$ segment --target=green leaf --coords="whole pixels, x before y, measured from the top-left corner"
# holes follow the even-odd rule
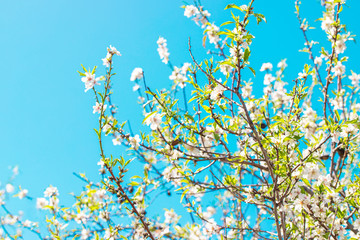
[[[230,9],[237,9],[243,12],[243,11],[240,7],[235,4],[230,4],[226,6],[225,9],[225,10]]]
[[[233,24],[235,22],[231,21],[226,21],[228,22],[224,22],[224,23],[219,26],[221,27],[229,24]]]
[[[181,196],[180,203],[181,203],[184,197],[189,190],[190,189],[185,189],[187,190],[184,190]]]
[[[81,63],[82,69],[83,67],[84,72],[87,72],[87,70]]]
[[[255,70],[251,67],[249,65],[248,69],[249,68],[252,73],[253,73],[253,74],[255,78],[256,74]]]
[[[250,55],[250,51],[248,48],[245,50],[244,57],[244,61],[247,61]]]

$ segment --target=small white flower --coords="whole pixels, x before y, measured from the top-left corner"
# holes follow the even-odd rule
[[[84,240],[88,239],[90,237],[91,233],[91,231],[87,229],[82,229],[81,234],[81,239]]]
[[[324,18],[321,24],[321,28],[325,31],[329,31],[331,28],[334,21],[332,21],[334,20],[330,18],[332,17],[327,16],[325,17]]]
[[[136,81],[134,80],[139,79],[143,78],[143,69],[141,68],[135,68],[132,73],[130,79],[132,81]]]
[[[220,71],[225,75],[229,74],[229,72],[230,74],[233,68],[232,66],[225,64],[221,64],[220,67]]]
[[[275,80],[275,77],[271,76],[273,75],[269,73],[270,74],[265,74],[264,79],[264,85],[268,85],[273,81]]]
[[[59,196],[59,193],[57,188],[50,185],[44,192],[44,196],[46,197]]]
[[[121,145],[122,141],[122,137],[120,135],[116,136],[113,140],[112,138],[113,145],[117,146],[115,145]]]
[[[47,201],[45,198],[37,198],[36,204],[36,208],[41,209],[42,209],[46,206],[49,205],[48,199]]]
[[[133,91],[136,91],[140,89],[140,85],[136,84],[133,86]]]
[[[19,199],[22,199],[26,197],[28,193],[28,190],[24,189],[22,189],[18,194]]]
[[[30,222],[32,221],[26,220],[23,222],[23,226],[28,228],[32,226],[31,225],[34,223]]]
[[[242,94],[243,98],[249,98],[251,96],[252,90],[252,86],[248,84],[247,84],[243,87],[242,88]]]
[[[206,29],[207,31],[207,33],[209,40],[210,43],[217,44],[220,40],[218,33],[219,31],[219,27],[218,27],[214,24],[210,24],[212,25],[208,25]]]
[[[111,55],[117,54],[115,55],[121,56],[120,52],[114,47],[110,45],[109,49],[108,47],[107,49],[108,53],[113,54]]]
[[[103,63],[104,66],[109,67],[112,60],[112,55],[113,54],[107,53],[106,57],[102,59]]]
[[[162,37],[159,37],[158,42],[157,40],[158,48],[159,49],[157,49],[160,56],[160,57],[165,64],[167,64],[169,60],[169,57],[170,53],[168,51],[167,44],[167,40]]]
[[[164,212],[165,218],[165,224],[169,224],[177,221],[178,220],[178,216],[174,211],[172,208],[169,212],[169,210],[165,210],[165,214]]]
[[[198,7],[196,7],[193,5],[188,5],[185,7],[184,16],[185,16],[189,18],[195,15],[199,14],[199,12],[197,8]]]
[[[179,68],[175,66],[171,76],[169,76],[169,79],[174,81],[175,84],[181,86],[179,87],[183,88],[187,85],[185,84],[187,80],[186,74],[188,70],[191,65],[188,63],[186,63],[182,66],[184,67]]]
[[[357,86],[355,87],[359,86],[360,74],[355,74],[357,73],[352,72],[352,75],[349,76],[349,79],[353,82],[351,83],[353,86]]]
[[[316,57],[315,57],[314,62],[319,68],[322,64],[322,60],[323,61],[321,57]]]
[[[6,184],[5,188],[6,192],[10,193],[14,191],[14,186],[11,184]]]
[[[100,159],[98,163],[96,164],[102,167],[106,166],[105,165],[104,161],[102,160],[104,159]]]
[[[215,100],[215,101],[220,99],[223,93],[226,89],[221,85],[220,84],[216,86],[212,91],[210,95],[210,99]]]
[[[153,130],[155,130],[160,127],[160,126],[162,122],[162,117],[161,115],[156,113],[155,114],[149,113],[152,114],[152,115],[147,118],[145,122],[146,125],[151,126],[149,127]]]
[[[277,67],[281,69],[285,69],[288,65],[286,63],[286,59],[281,60],[278,64]]]
[[[74,220],[79,224],[86,224],[88,219],[90,216],[85,214],[84,211],[80,211],[75,217]]]
[[[299,73],[298,74],[298,78],[305,78],[309,75],[304,71]]]
[[[333,74],[336,76],[342,76],[345,72],[345,67],[346,66],[342,65],[341,61],[338,61],[336,65],[333,67],[331,71],[335,73]]]
[[[261,67],[260,71],[266,71],[267,70],[272,71],[273,65],[270,63],[263,63]]]
[[[139,145],[140,147],[141,140],[139,136],[140,135],[136,135],[133,137],[129,137],[129,142],[131,146],[135,149],[138,149]]]

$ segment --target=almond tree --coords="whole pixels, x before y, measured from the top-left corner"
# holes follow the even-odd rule
[[[157,42],[160,59],[173,71],[169,78],[173,83],[170,89],[157,90],[146,84],[144,71],[140,68],[135,68],[129,79],[135,82],[133,90],[139,92],[139,101],[144,113],[143,123],[149,127],[148,131],[133,133],[116,112],[116,107],[111,100],[113,92],[112,85],[116,63],[115,57],[121,53],[111,45],[103,62],[106,68],[106,74],[96,79],[96,67],[79,72],[85,85],[85,91],[92,91],[95,97],[94,113],[99,117],[96,132],[98,137],[102,180],[101,185],[92,183],[82,176],[88,183],[88,190],[76,198],[76,204],[70,209],[58,207],[46,199],[38,200],[40,205],[54,214],[49,222],[49,239],[65,239],[72,237],[83,239],[273,239],[360,239],[359,196],[359,116],[359,86],[360,74],[345,68],[348,58],[345,54],[346,46],[354,37],[340,21],[345,0],[322,0],[323,12],[319,19],[330,44],[316,42],[309,39],[308,32],[312,28],[300,13],[300,1],[295,1],[296,14],[306,46],[302,51],[309,55],[310,61],[304,64],[303,71],[295,76],[285,75],[286,59],[279,62],[275,71],[272,63],[263,63],[259,72],[250,66],[253,37],[248,24],[254,20],[259,24],[267,19],[253,8],[253,0],[244,5],[228,4],[225,9],[231,16],[231,20],[218,26],[210,19],[211,14],[196,0],[193,4],[184,6],[184,15],[190,18],[204,30],[204,44],[209,54],[209,59],[199,59],[192,53],[192,43],[190,37],[188,42],[189,62],[178,66],[172,64],[166,39],[160,36]],[[165,209],[159,218],[147,212],[157,202],[161,202],[165,197],[174,202],[174,209]],[[113,144],[126,147],[129,151],[123,156],[107,151],[106,138],[111,138]],[[143,167],[137,176],[127,176],[130,162],[135,162]],[[261,96],[253,96],[253,86],[264,86]],[[181,217],[177,213],[180,208],[185,208],[189,214]],[[72,230],[58,227],[58,218]],[[251,81],[245,78],[250,73],[254,75]],[[176,200],[175,194],[180,194],[180,203]],[[48,193],[50,199],[57,195]]]

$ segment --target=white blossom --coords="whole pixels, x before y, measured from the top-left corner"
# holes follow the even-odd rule
[[[199,14],[199,12],[197,8],[198,7],[196,7],[193,5],[188,5],[185,7],[184,16],[185,16],[189,18],[194,16],[198,14]]]
[[[323,61],[321,57],[316,57],[315,57],[314,62],[319,68],[322,64],[322,60]]]
[[[223,93],[226,89],[221,85],[220,84],[216,86],[212,91],[210,95],[210,97],[212,100],[216,100],[215,101],[220,99]]]
[[[359,86],[360,74],[356,74],[355,72],[352,72],[352,75],[349,76],[349,78],[352,82],[350,83],[354,86],[357,87]]]
[[[5,188],[6,192],[10,193],[14,191],[14,186],[13,185],[9,183],[10,184],[6,184]]]
[[[57,188],[50,185],[44,192],[44,196],[46,197],[59,196],[59,193]]]
[[[103,63],[104,66],[109,67],[111,63],[112,59],[112,54],[111,54],[108,52],[105,58],[102,59]]]
[[[167,64],[169,60],[169,57],[170,53],[168,51],[167,44],[167,40],[162,37],[158,37],[160,38],[157,41],[158,47],[157,51],[158,51],[160,57],[165,64]]]
[[[26,197],[28,193],[28,190],[24,189],[22,189],[18,194],[19,199],[22,199]]]
[[[36,208],[40,209],[44,209],[45,206],[49,205],[48,199],[47,201],[45,198],[37,198],[36,204]]]
[[[342,76],[345,72],[345,66],[340,62],[342,61],[338,61],[336,65],[333,67],[331,71],[335,73],[333,74],[336,76]]]
[[[131,81],[135,81],[135,80],[143,78],[143,69],[141,68],[136,68],[132,71],[130,79]]]
[[[206,29],[208,38],[209,38],[209,42],[215,44],[217,44],[220,40],[218,33],[219,31],[219,27],[218,27],[214,24],[210,24],[212,25],[208,25]]]
[[[273,65],[270,63],[263,63],[260,70],[262,73],[262,71],[266,71],[267,70],[272,71]]]
[[[140,137],[138,136],[140,135],[136,135],[133,137],[129,137],[129,142],[130,144],[134,149],[138,149],[140,145],[141,141]]]
[[[155,113],[151,113],[149,114],[150,116],[145,120],[145,124],[149,126],[153,130],[155,130],[160,127],[160,126],[162,122],[162,115],[161,115],[157,113],[153,114]]]
[[[120,52],[114,47],[111,45],[109,45],[111,46],[107,48],[108,53],[112,54],[112,55],[116,54],[115,55],[121,56]]]

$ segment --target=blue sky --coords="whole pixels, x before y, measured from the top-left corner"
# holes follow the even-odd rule
[[[92,129],[96,126],[97,116],[92,114],[93,96],[90,92],[84,94],[84,86],[77,72],[82,64],[87,67],[99,66],[99,72],[103,73],[101,58],[105,58],[107,45],[114,45],[123,55],[115,59],[114,97],[113,101],[119,108],[119,117],[123,120],[131,120],[134,132],[141,126],[141,109],[136,102],[138,97],[131,89],[133,84],[129,80],[131,72],[135,67],[143,67],[148,84],[152,89],[169,87],[170,83],[168,77],[172,72],[160,61],[157,51],[156,41],[160,35],[167,39],[171,62],[176,66],[190,61],[187,43],[189,35],[194,43],[194,53],[200,58],[205,56],[205,51],[201,46],[202,30],[191,21],[183,16],[182,1],[156,0],[141,0],[137,1],[109,0],[97,1],[71,0],[55,1],[39,0],[27,1],[23,0],[7,1],[2,0],[0,10],[0,50],[1,94],[2,112],[0,119],[2,130],[0,141],[1,156],[0,161],[1,181],[6,181],[6,176],[10,172],[7,167],[18,165],[21,171],[17,183],[28,189],[31,196],[40,196],[48,185],[58,186],[62,197],[66,196],[68,192],[80,192],[82,184],[72,173],[85,172],[90,178],[97,179],[99,154],[96,135]],[[252,25],[250,29],[255,36],[250,62],[258,72],[263,62],[270,62],[274,64],[287,57],[289,68],[286,73],[289,81],[297,76],[308,56],[297,51],[303,47],[303,40],[294,11],[294,2],[287,0],[272,1],[258,0],[255,3],[255,12],[263,13],[268,20],[268,24]],[[230,12],[222,9],[232,1],[203,0],[203,5],[212,13],[211,20],[218,25],[230,17]],[[360,34],[360,25],[356,22],[360,5],[359,1],[349,0],[350,8],[345,8],[343,20],[354,34]],[[307,17],[312,25],[319,29],[319,22],[312,24],[314,19],[321,17],[321,8],[318,0],[305,0],[302,15]],[[348,46],[349,61],[348,68],[360,73],[360,53],[358,45],[350,42]],[[323,41],[325,35],[318,31],[309,35],[317,41]]]

